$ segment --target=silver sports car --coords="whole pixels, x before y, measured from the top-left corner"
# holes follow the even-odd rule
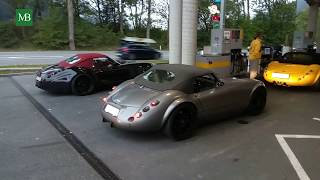
[[[265,106],[267,92],[263,82],[256,80],[231,78],[219,79],[212,71],[185,65],[170,65],[156,65],[148,71],[136,77],[135,79],[124,82],[114,89],[107,97],[103,98],[103,105],[101,110],[103,118],[103,122],[109,122],[112,127],[135,131],[153,131],[162,130],[166,134],[176,140],[181,140],[190,137],[197,122],[208,120],[220,119],[229,115],[246,111],[251,114],[256,115],[262,112]]]

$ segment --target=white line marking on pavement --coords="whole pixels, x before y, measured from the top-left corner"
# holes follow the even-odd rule
[[[320,136],[314,135],[288,135],[281,134],[283,135],[277,134],[275,135],[280,145],[287,156],[289,160],[294,168],[300,180],[310,180],[309,176],[307,174],[303,168],[295,155],[285,140],[285,138],[307,138],[316,139],[320,139]]]
[[[320,121],[320,118],[313,118],[313,120]]]

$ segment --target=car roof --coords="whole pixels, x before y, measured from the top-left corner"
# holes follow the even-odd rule
[[[153,89],[161,91],[172,90],[178,90],[187,93],[192,91],[192,81],[195,77],[213,73],[211,70],[204,69],[193,66],[188,65],[176,64],[160,64],[162,65],[157,65],[153,66],[150,70],[140,75],[135,78],[135,83]],[[146,80],[144,76],[153,70],[165,70],[169,72],[171,72],[175,75],[175,79],[171,81],[163,83],[157,83]]]
[[[150,46],[146,44],[141,44],[136,43],[132,44],[128,44],[124,46],[129,46],[127,47],[132,46],[137,46],[146,47],[150,47]]]
[[[206,74],[212,73],[212,71],[207,69],[195,67],[195,66],[180,64],[158,64],[160,65],[156,65],[151,69],[158,69],[170,71],[176,74],[181,73],[185,74],[184,75],[184,76],[180,78],[182,78],[189,79],[187,78],[199,76]]]
[[[298,51],[291,51],[293,52],[289,52],[283,55],[297,54],[300,54],[314,56],[316,58],[320,58],[320,53],[312,52]]]
[[[79,53],[81,54],[77,54],[75,55],[84,60],[90,58],[99,58],[106,57],[108,56],[100,53]]]
[[[122,39],[122,41],[131,42],[146,43],[156,43],[156,41],[152,39],[148,38],[144,38],[132,37],[126,37]]]

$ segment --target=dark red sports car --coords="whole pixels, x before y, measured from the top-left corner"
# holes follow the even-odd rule
[[[71,93],[78,95],[86,95],[92,93],[96,88],[101,87],[111,87],[133,78],[138,75],[148,70],[153,66],[149,63],[134,63],[122,64],[112,59],[106,55],[97,53],[87,53],[85,54],[78,54],[67,59],[62,61],[55,65],[49,66],[41,70],[36,73],[36,81],[35,85],[40,88],[50,92],[61,93]]]

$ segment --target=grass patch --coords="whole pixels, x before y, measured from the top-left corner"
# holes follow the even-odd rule
[[[167,60],[142,60],[138,62],[142,62],[147,63],[162,64],[167,64],[170,62]]]

